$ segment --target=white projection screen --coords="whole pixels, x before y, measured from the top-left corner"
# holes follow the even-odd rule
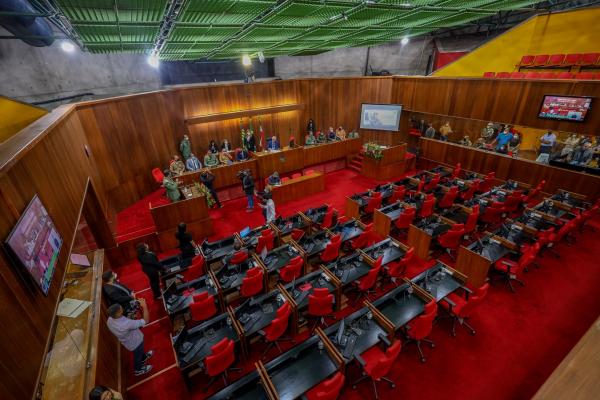
[[[388,131],[398,131],[402,106],[398,104],[370,104],[362,103],[360,127],[362,129],[383,130]]]

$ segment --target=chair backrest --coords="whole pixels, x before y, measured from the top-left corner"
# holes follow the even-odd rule
[[[548,54],[544,54],[542,55],[536,55],[534,60],[534,64],[537,65],[546,65],[549,59],[549,55]]]
[[[295,228],[293,228],[291,232],[291,236],[294,241],[298,241],[299,240],[305,235],[305,231],[301,229]]]
[[[462,238],[465,233],[464,224],[453,224],[450,230],[439,236],[438,240],[441,246],[447,248],[454,249],[458,247]]]
[[[576,65],[580,62],[582,58],[582,54],[580,53],[572,53],[566,55],[564,62],[565,65]]]
[[[306,396],[308,400],[336,400],[338,397],[343,387],[345,381],[345,377],[343,373],[338,371],[334,374],[332,378],[322,382],[308,392]]]
[[[525,78],[525,73],[517,71],[515,71],[510,73],[510,78],[513,79],[520,79]]]
[[[152,174],[154,179],[157,183],[162,184],[164,177],[164,175],[160,168],[155,168],[153,169],[152,170]]]
[[[190,304],[190,311],[192,320],[197,321],[204,321],[209,319],[217,313],[217,309],[215,300],[213,295],[211,295],[207,292],[203,292],[193,297],[193,303]]]
[[[504,207],[507,212],[512,212],[516,211],[521,204],[523,200],[524,197],[521,191],[517,190],[516,190],[507,197],[504,203]]]
[[[541,72],[540,74],[540,78],[543,79],[555,79],[556,77],[556,73],[554,72]]]
[[[495,72],[484,72],[483,75],[484,78],[494,78],[495,76]]]
[[[279,316],[279,315],[271,321],[270,325],[264,329],[265,333],[265,339],[268,341],[274,341],[280,338],[284,334],[288,327],[289,317],[291,311],[286,312]]]
[[[431,215],[432,215],[435,203],[435,198],[433,197],[429,197],[431,198],[426,198],[423,202],[422,206],[419,213],[419,216],[423,218],[427,217]]]
[[[495,173],[491,172],[493,173],[490,173],[485,176],[483,181],[479,184],[478,191],[484,193],[490,190],[494,183],[495,179]]]
[[[425,191],[430,191],[436,188],[440,181],[441,177],[442,176],[438,173],[435,173],[434,175],[426,185],[425,187]]]
[[[280,277],[283,281],[287,283],[292,281],[300,276],[303,264],[303,260],[301,256],[296,256],[290,260],[289,264],[284,267],[280,270]]]
[[[201,255],[197,255],[192,258],[191,266],[181,273],[183,276],[185,281],[188,282],[197,279],[205,274],[205,258]]]
[[[562,65],[564,62],[565,58],[565,54],[551,54],[549,58],[548,65],[557,66]]]
[[[333,294],[329,293],[328,288],[315,288],[312,292],[308,297],[308,314],[315,316],[321,316],[329,314],[333,312],[333,306],[334,298]]]
[[[434,300],[425,306],[429,306],[424,313],[410,322],[410,329],[406,330],[409,337],[416,340],[420,340],[426,338],[430,333],[432,329],[432,324],[437,312],[437,305]],[[432,303],[435,305],[428,305]]]
[[[321,224],[321,228],[328,228],[332,226],[334,210],[333,208],[329,208],[325,213]]]
[[[600,53],[584,53],[581,58],[580,64],[583,65],[593,65],[597,64],[600,56]]]
[[[456,186],[451,186],[445,193],[438,205],[439,208],[448,208],[452,206],[458,194],[458,187]]]
[[[540,72],[526,72],[525,74],[525,78],[528,79],[536,79],[540,78]]]
[[[504,208],[504,204],[499,202],[494,201],[490,206],[486,208],[481,218],[483,222],[488,223],[495,223],[500,221],[503,214],[505,210]]]
[[[388,347],[383,357],[373,361],[375,365],[366,367],[368,374],[376,381],[380,380],[380,379],[388,374],[399,354],[401,349],[401,340],[395,340],[393,344]]]
[[[510,78],[510,73],[508,72],[499,72],[496,74],[496,78],[505,79]]]
[[[382,266],[381,265],[383,258],[381,255],[369,271],[366,276],[361,279],[358,284],[358,289],[361,291],[365,291],[370,289],[374,286],[377,281],[378,276]]]
[[[471,184],[460,196],[462,199],[466,201],[472,199],[475,193],[479,190],[479,188],[481,181],[482,180],[476,179]]]
[[[364,211],[366,212],[364,213],[373,213],[375,209],[377,209],[381,207],[382,200],[382,196],[381,192],[374,192],[371,196],[368,203],[365,207]]]
[[[236,265],[241,263],[247,260],[248,258],[248,252],[244,250],[240,250],[233,255],[229,261],[229,264]]]
[[[535,188],[528,193],[524,199],[524,203],[528,203],[534,199],[541,191],[545,185],[546,181],[542,180]]]
[[[240,290],[240,294],[245,297],[250,297],[260,292],[263,288],[263,279],[264,273],[261,268],[255,267],[248,270],[245,276],[242,281],[242,284]]]
[[[482,286],[478,288],[469,295],[468,300],[464,306],[462,307],[457,315],[462,318],[469,317],[474,309],[481,303],[487,294],[489,287],[489,283],[487,283]]]
[[[373,229],[373,223],[369,223],[357,238],[352,241],[352,248],[354,249],[363,248],[371,245],[376,240],[375,235]]]
[[[452,176],[453,179],[459,178],[461,171],[461,163],[457,163],[453,171]]]
[[[407,207],[394,222],[395,226],[399,229],[407,229],[414,220],[416,215],[416,209],[413,207]]]
[[[472,207],[472,212],[469,214],[465,223],[465,233],[469,233],[475,230],[477,226],[477,222],[479,217],[480,210],[479,209],[479,204],[477,204]]]
[[[291,180],[290,179],[289,177],[282,177],[280,181],[281,181],[281,183]]]
[[[262,232],[260,237],[259,235],[258,240],[258,242],[255,250],[257,254],[259,254],[266,248],[267,252],[273,249],[275,236],[273,231],[268,229],[268,233]]]
[[[330,241],[320,256],[321,261],[327,262],[335,259],[339,256],[339,252],[341,244],[341,236],[338,234],[331,236]]]
[[[573,77],[572,73],[568,72],[561,72],[557,74],[556,78],[559,79],[572,79]]]
[[[389,203],[394,203],[398,201],[402,201],[404,198],[406,193],[406,189],[403,185],[398,187],[394,188],[393,192],[389,200]]]
[[[592,80],[595,78],[595,74],[592,72],[579,72],[575,74],[575,79],[588,80]]]
[[[294,173],[293,175],[292,173],[292,178],[295,179],[300,177],[303,175],[300,173]]]
[[[291,307],[289,303],[289,302],[286,301],[279,307],[276,313],[276,317],[289,316],[291,312]]]
[[[388,264],[389,266],[387,273],[390,277],[398,278],[402,276],[407,268],[415,257],[415,251],[414,247],[410,247],[406,252],[402,258],[397,262]]]
[[[218,343],[211,347],[211,355],[207,356],[204,361],[206,372],[210,377],[218,376],[220,374],[226,371],[235,361],[235,350],[234,352],[235,344],[230,338],[224,338]]]
[[[535,59],[535,55],[523,55],[519,64],[522,66],[525,66],[532,65]]]

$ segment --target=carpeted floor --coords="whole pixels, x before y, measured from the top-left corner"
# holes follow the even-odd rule
[[[460,327],[456,339],[449,335],[449,321],[443,319],[435,325],[431,337],[436,342],[436,348],[425,347],[427,363],[421,364],[414,345],[406,345],[389,375],[396,383],[396,388],[392,390],[384,383],[379,385],[380,398],[429,399],[527,399],[532,396],[598,316],[600,273],[600,248],[597,244],[597,234],[588,230],[577,236],[577,241],[572,247],[563,242],[556,247],[561,256],[559,260],[548,254],[539,259],[540,269],[533,269],[523,277],[527,285],[514,295],[501,283],[493,285],[483,304],[474,312],[471,323],[477,330],[477,336],[472,336]],[[175,362],[169,337],[170,323],[161,305],[152,300],[147,281],[136,262],[117,268],[120,279],[146,298],[150,307],[151,322],[144,330],[147,349],[155,349],[155,355],[151,362],[155,368],[149,376],[140,378],[128,376],[128,399],[203,399],[222,386],[217,384],[208,392],[201,391],[207,380],[200,374],[194,377],[195,386],[191,393],[187,391]],[[343,170],[327,174],[325,192],[278,207],[278,213],[285,215],[327,202],[343,212],[346,195],[374,186],[376,182],[357,175],[353,171]],[[217,234],[212,239],[226,236],[247,226],[253,227],[263,223],[261,212],[245,213],[245,198],[225,202],[224,208],[211,212]],[[370,384],[364,382],[355,391],[347,384],[340,398],[353,400],[373,398]],[[263,350],[262,345],[255,345],[249,360],[238,363],[245,371],[231,375],[234,380],[252,370],[252,364]],[[347,383],[359,378],[360,370],[356,365],[350,365],[346,370]],[[415,274],[428,265],[422,263],[410,271],[409,275]],[[340,311],[340,317],[351,312],[351,307]],[[600,222],[597,218],[592,224],[600,228]],[[386,287],[376,294],[381,295]]]

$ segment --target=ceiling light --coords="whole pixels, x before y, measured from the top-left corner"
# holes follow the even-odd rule
[[[251,59],[248,55],[243,55],[242,60],[242,64],[247,67],[248,66],[250,66],[252,64]]]
[[[409,40],[409,38],[408,37],[404,37],[403,39],[402,37],[401,44],[404,45],[408,44]]]
[[[399,5],[405,7],[410,7],[412,6],[411,3],[403,3]]]
[[[154,68],[158,68],[160,62],[159,58],[157,54],[153,54],[148,57],[147,61],[150,66]]]
[[[62,41],[61,44],[61,49],[66,52],[70,53],[74,51],[75,50],[75,46],[69,41]]]

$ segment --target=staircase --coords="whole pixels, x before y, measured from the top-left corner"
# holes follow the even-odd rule
[[[365,156],[361,153],[354,155],[351,159],[348,165],[348,168],[357,172],[358,173],[360,173],[362,169],[362,165],[364,157]]]

